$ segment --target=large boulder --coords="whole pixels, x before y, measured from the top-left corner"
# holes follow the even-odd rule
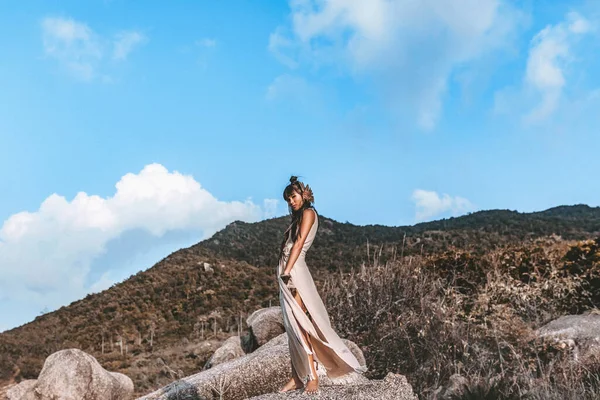
[[[228,400],[241,400],[249,397],[278,391],[291,377],[291,366],[287,338],[287,334],[283,333],[268,342],[251,353],[230,361],[217,365],[212,368],[177,381],[141,398],[147,400],[168,400],[181,397],[213,399],[220,399],[221,395]],[[349,385],[366,384],[370,381],[359,373],[352,373],[332,380],[327,377],[323,366],[319,363],[318,374],[321,386],[334,385]],[[342,339],[359,361],[364,362],[364,357],[358,346],[349,341]]]
[[[579,361],[583,361],[590,357],[596,357],[600,356],[600,313],[596,312],[588,312],[580,315],[571,315],[563,316],[537,329],[535,333],[538,337],[553,340],[563,347],[571,350],[575,359]]]
[[[243,344],[244,350],[248,353],[253,351],[258,347],[262,346],[270,340],[286,331],[283,322],[283,317],[281,307],[277,306],[256,310],[246,320],[249,332],[249,336],[243,340]]]
[[[417,396],[413,392],[412,388],[403,375],[390,373],[382,380],[370,380],[366,382],[358,384],[334,385],[321,385],[317,394],[311,394],[310,398],[329,400],[345,400],[350,399],[373,400],[417,400]],[[301,389],[284,393],[270,393],[250,398],[249,400],[276,400],[299,399],[306,399],[307,395]]]
[[[134,389],[132,380],[123,374],[106,371],[94,357],[78,349],[66,349],[54,353],[47,358],[37,380],[30,380],[24,381],[7,392],[8,400],[102,400],[106,399],[117,400],[126,400],[132,397]]]
[[[204,369],[208,369],[228,361],[235,359],[244,355],[245,353],[242,348],[240,338],[239,336],[233,336],[229,338],[218,348],[207,362]]]

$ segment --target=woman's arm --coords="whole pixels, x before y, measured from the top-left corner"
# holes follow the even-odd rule
[[[300,254],[303,246],[314,221],[316,217],[315,212],[309,209],[305,209],[303,212],[303,216],[300,228],[299,234],[291,249],[287,264],[284,271],[283,275],[289,274]]]

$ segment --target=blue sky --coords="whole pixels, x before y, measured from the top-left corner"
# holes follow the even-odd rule
[[[324,216],[357,224],[405,225],[485,209],[536,211],[563,204],[599,205],[600,189],[593,179],[600,167],[600,111],[599,5],[595,2],[472,0],[443,1],[376,0],[365,2],[334,0],[186,2],[64,1],[0,2],[0,188],[0,332],[31,320],[43,310],[53,310],[124,279],[175,250],[208,237],[235,219],[258,221],[288,212],[280,194],[291,174],[298,175],[314,189],[317,210]]]

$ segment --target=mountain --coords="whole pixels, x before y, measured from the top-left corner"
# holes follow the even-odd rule
[[[100,293],[90,295],[58,310],[38,317],[32,322],[0,334],[0,383],[37,377],[45,358],[57,350],[74,347],[79,348],[95,356],[106,369],[125,373],[133,379],[139,392],[147,391],[202,368],[215,342],[242,329],[245,316],[258,308],[279,304],[275,272],[281,237],[289,222],[289,216],[252,223],[237,221],[231,223],[210,238],[188,248],[176,251],[153,266]],[[360,226],[338,222],[320,215],[317,238],[307,255],[307,261],[318,287],[334,272],[347,272],[363,263],[372,264],[376,257],[380,263],[402,255],[443,252],[451,248],[463,248],[478,253],[551,235],[567,240],[592,238],[600,235],[600,207],[577,205],[557,207],[540,212],[524,213],[507,210],[482,211],[463,216],[409,226],[392,227],[380,225]],[[205,349],[199,344],[209,343]]]

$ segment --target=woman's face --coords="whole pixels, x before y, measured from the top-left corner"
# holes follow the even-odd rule
[[[303,200],[301,196],[298,192],[294,190],[287,200],[286,200],[288,204],[294,211],[299,209],[302,205],[303,204]]]

